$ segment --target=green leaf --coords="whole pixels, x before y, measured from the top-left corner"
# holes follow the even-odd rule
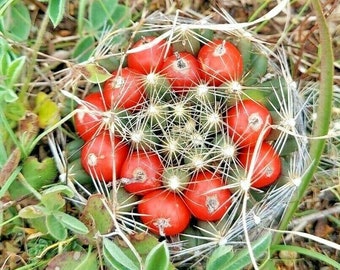
[[[249,250],[246,248],[240,251],[241,252],[236,253],[232,260],[230,260],[229,265],[228,263],[227,269],[243,269],[243,268],[251,263],[251,260],[249,254]],[[256,259],[262,256],[268,250],[271,243],[272,235],[271,233],[267,233],[267,234],[255,241],[252,245],[252,251]]]
[[[46,185],[52,184],[57,175],[57,170],[55,162],[53,158],[49,157],[46,158],[41,161],[38,160],[37,157],[31,156],[24,161],[23,166],[22,173],[29,184],[35,189],[39,189]]]
[[[69,197],[73,197],[74,195],[74,193],[71,188],[65,185],[55,185],[53,186],[48,188],[43,191],[43,194],[54,193],[60,193],[65,195]]]
[[[112,18],[112,22],[110,23],[114,22],[113,24],[115,27],[115,29],[118,29],[126,27],[131,24],[131,12],[130,8],[124,5],[118,4],[113,13]]]
[[[145,263],[145,270],[166,270],[169,268],[170,264],[169,251],[165,241],[161,242],[156,246],[152,249],[146,258]]]
[[[95,253],[88,253],[87,255],[81,263],[74,268],[76,270],[88,270],[99,269],[98,266],[97,258],[97,254]]]
[[[12,88],[15,83],[16,83],[21,72],[24,66],[26,58],[25,56],[20,56],[22,57],[19,57],[10,63],[10,64],[7,70],[6,79],[6,84],[8,88]]]
[[[141,233],[135,234],[134,236],[130,238],[130,241],[133,246],[142,259],[144,261],[153,248],[159,244],[158,238],[150,234],[148,234],[143,232]],[[115,239],[115,242],[126,255],[136,264],[140,263],[139,262],[132,250],[127,246],[123,244],[118,240],[120,239]]]
[[[55,124],[60,120],[60,116],[59,107],[57,103],[50,98],[47,94],[43,92],[39,92],[36,97],[35,102],[36,105],[34,109],[34,112],[38,115],[39,127],[44,129],[51,126]]]
[[[53,237],[58,240],[65,240],[67,236],[67,230],[61,222],[53,215],[47,215],[45,219],[47,229],[48,229],[49,234]]]
[[[73,52],[73,56],[76,60],[79,63],[87,61],[91,56],[95,48],[95,40],[93,36],[86,36],[80,39],[79,39],[75,47]]]
[[[1,108],[5,110],[4,111],[6,117],[9,121],[13,121],[17,122],[24,117],[26,110],[25,105],[18,99],[14,101],[13,102],[4,104],[5,105]]]
[[[248,248],[245,248],[236,253],[232,258],[229,258],[230,254],[230,248],[225,248],[224,250],[225,254],[223,254],[223,249],[217,251],[218,255],[213,253],[212,257],[209,261],[210,268],[207,268],[207,270],[223,270],[227,269],[240,270],[244,268],[252,262],[250,257]],[[256,259],[260,258],[264,253],[268,250],[271,243],[272,233],[268,233],[254,242],[252,244],[252,251]],[[224,263],[219,256],[223,256],[226,260]]]
[[[82,66],[80,71],[82,74],[87,80],[88,81],[92,83],[100,83],[105,81],[111,77],[112,75],[104,68],[96,64],[88,64],[84,66]]]
[[[228,263],[234,255],[233,248],[233,247],[228,245],[225,245],[217,247],[209,258],[207,262],[206,269],[209,270],[222,269],[221,267],[226,263]]]
[[[45,158],[44,160],[40,161],[34,156],[30,156],[23,161],[22,170],[21,172],[27,182],[33,189],[38,190],[45,186],[52,184],[57,176],[57,170],[54,159],[50,157]],[[15,180],[9,188],[9,192],[13,198],[17,199],[27,195],[31,193],[29,189],[22,184],[19,180]]]
[[[15,0],[0,0],[0,18],[3,15],[6,10]]]
[[[5,35],[16,41],[20,42],[26,40],[29,36],[31,25],[31,20],[30,15],[28,9],[25,4],[21,1],[17,1],[9,6],[6,10],[3,16],[2,24]]]
[[[18,98],[18,97],[13,90],[2,85],[0,85],[0,100],[2,100],[9,103],[15,102]]]
[[[47,10],[50,19],[55,27],[59,24],[63,17],[65,10],[65,8],[66,0],[50,0],[49,3],[48,8],[48,12]]]
[[[55,193],[51,193],[43,194],[41,197],[41,201],[44,206],[51,211],[56,211],[62,208],[65,204],[66,203],[64,198],[62,197],[60,193],[53,192]]]
[[[11,62],[12,62],[11,51],[11,50],[8,44],[4,39],[0,39],[0,74],[1,76],[5,76],[7,73],[8,68]],[[1,23],[0,25],[0,32],[1,30]]]
[[[132,260],[127,257],[123,252],[115,243],[111,241],[106,238],[104,238],[103,243],[103,254],[106,261],[110,268],[117,270],[138,270],[139,268],[134,264]]]
[[[41,217],[46,216],[46,215],[48,211],[46,211],[45,207],[37,205],[30,205],[25,207],[19,211],[19,216],[22,218],[29,219]]]
[[[105,25],[111,18],[111,17],[115,10],[117,5],[117,0],[94,0],[89,7],[89,17],[90,23],[93,29],[97,30],[98,29]]]
[[[109,72],[113,72],[113,71],[118,69],[120,65],[121,61],[121,57],[117,56],[109,56],[111,57],[106,57],[98,61],[98,64],[104,68]]]
[[[102,194],[94,194],[89,197],[82,213],[82,221],[87,224],[93,228],[93,234],[97,233],[98,231],[102,234],[109,233],[112,229],[114,225],[110,213],[106,209],[104,204],[105,198]]]
[[[85,234],[89,232],[88,228],[80,221],[76,218],[63,212],[57,211],[53,213],[54,215],[58,220],[61,223],[67,228],[76,233],[81,234]]]

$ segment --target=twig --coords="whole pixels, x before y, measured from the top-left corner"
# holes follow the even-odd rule
[[[305,228],[306,224],[307,224],[316,220],[324,218],[330,215],[336,214],[340,213],[340,205],[337,205],[337,206],[318,212],[307,215],[303,217],[292,220],[292,221],[288,227],[291,231],[301,231]],[[292,234],[288,234],[285,238],[285,241],[289,241],[292,237]]]
[[[302,223],[307,223],[313,221],[335,214],[340,213],[340,205],[337,205],[333,207],[328,209],[323,210],[319,212],[313,213],[300,218],[295,219],[290,223],[289,228],[291,228],[294,226],[298,226]],[[295,228],[292,229],[295,230]]]

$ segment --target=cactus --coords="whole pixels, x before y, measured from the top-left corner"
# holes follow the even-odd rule
[[[191,83],[180,89],[174,76],[167,80],[167,71],[158,70],[143,74],[133,73],[133,82],[144,89],[138,104],[135,91],[133,95],[133,106],[126,106],[128,96],[122,93],[123,99],[115,95],[116,103],[111,96],[107,112],[102,112],[106,127],[112,139],[116,137],[129,148],[129,153],[156,153],[160,158],[164,169],[161,176],[162,182],[148,195],[134,197],[127,207],[118,204],[116,192],[129,182],[113,175],[107,183],[103,183],[101,175],[91,174],[93,184],[100,195],[90,195],[83,211],[83,219],[92,232],[84,238],[88,241],[94,234],[95,226],[89,223],[92,218],[90,214],[95,202],[102,205],[93,211],[94,221],[107,226],[107,231],[98,231],[108,246],[125,246],[121,250],[127,257],[126,264],[132,263],[140,268],[146,263],[144,254],[140,254],[132,238],[140,234],[145,234],[149,252],[158,245],[153,241],[149,241],[149,236],[165,239],[172,263],[176,267],[186,269],[205,265],[209,268],[229,265],[239,269],[263,256],[270,242],[271,234],[265,228],[277,226],[281,216],[301,182],[301,178],[308,168],[307,114],[306,103],[297,86],[292,80],[285,63],[284,52],[274,51],[250,37],[248,32],[239,30],[238,24],[231,24],[227,31],[210,21],[203,25],[199,20],[193,20],[156,13],[145,19],[141,32],[137,29],[133,36],[142,36],[152,30],[155,37],[148,43],[120,54],[122,64],[126,56],[152,48],[162,41],[164,52],[173,46],[178,70],[182,69],[180,52],[199,54],[199,48],[204,45],[211,46],[210,40],[199,34],[203,31],[212,32],[214,36],[223,37],[221,46],[230,41],[235,43],[243,58],[243,76],[220,76],[214,71],[209,70],[200,78],[191,79]],[[165,228],[170,227],[169,218],[158,218],[153,224],[150,217],[138,212],[150,199],[158,210],[157,202],[174,203],[173,212],[177,200],[185,202],[192,214],[190,224],[179,233],[167,235]],[[271,120],[249,116],[247,128],[255,126],[258,132],[256,141],[251,143],[251,155],[243,155],[243,162],[239,158],[250,145],[242,143],[244,133],[230,126],[227,118],[237,114],[249,100],[266,108]],[[201,218],[188,206],[196,203],[187,199],[189,191],[196,189],[197,176],[213,184],[213,178],[218,177],[218,185],[206,193],[200,190],[202,197],[210,198],[206,206],[211,213],[221,209],[221,202],[217,200],[220,191],[227,193],[222,210],[217,219]],[[279,154],[275,162],[282,164],[279,175],[273,184],[255,185],[254,178],[258,173],[269,174],[272,168],[256,158],[262,146],[266,144]],[[105,261],[114,261],[113,254],[104,252]],[[223,56],[225,48],[220,47],[218,58]],[[161,22],[158,32],[153,22]],[[155,193],[161,200],[149,197]],[[103,216],[98,215],[97,211],[104,211]],[[127,86],[115,84],[115,88]],[[112,73],[119,74],[119,68]],[[146,208],[149,215],[152,208]],[[236,126],[241,121],[236,118]],[[143,182],[142,178],[133,180]],[[258,163],[265,168],[258,168]],[[116,117],[108,117],[111,113]],[[231,115],[230,108],[235,112]],[[225,257],[227,261],[220,261]],[[171,23],[176,18],[176,23]]]

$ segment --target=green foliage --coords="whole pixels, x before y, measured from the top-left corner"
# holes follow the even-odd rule
[[[87,224],[90,230],[88,237],[89,241],[93,240],[96,233],[99,232],[103,234],[109,233],[113,226],[113,221],[109,212],[105,208],[104,202],[106,198],[101,194],[94,194],[89,197],[85,206],[82,212],[82,221]]]
[[[96,46],[96,42],[102,38],[104,33],[111,32],[128,26],[131,22],[131,15],[130,8],[124,5],[118,4],[118,1],[102,0],[96,0],[89,2],[87,6],[83,0],[81,3],[82,13],[87,14],[87,18],[77,18],[80,23],[79,27],[83,28],[83,24],[86,26],[81,34],[82,36],[78,41],[73,52],[73,56],[77,61],[79,63],[89,60],[93,54]],[[104,44],[109,47],[110,45],[117,46],[126,42],[127,37],[123,34],[117,33]]]
[[[168,248],[166,244],[166,241],[162,241],[157,245],[153,248],[147,256],[145,262],[145,269],[148,270],[165,270],[169,269],[170,263],[170,257]]]
[[[38,221],[38,224],[43,222],[45,226],[40,227],[36,228],[42,230],[43,234],[46,230],[51,236],[57,240],[65,240],[68,235],[67,230],[71,230],[73,232],[77,234],[87,234],[89,231],[87,227],[79,219],[72,216],[68,214],[64,213],[63,208],[65,204],[65,200],[62,195],[72,196],[73,192],[66,186],[57,185],[47,189],[42,193],[41,200],[42,205],[30,205],[25,207],[19,211],[19,216],[26,219]]]
[[[65,11],[66,0],[49,0],[49,3],[47,11],[50,19],[55,27],[60,23],[64,15]]]
[[[27,40],[29,36],[31,28],[31,20],[29,12],[27,5],[25,5],[23,1],[6,1],[8,2],[1,5],[0,14],[0,30],[4,35],[16,41],[21,42]]]
[[[217,247],[209,258],[209,259],[206,266],[208,270],[216,269],[223,269],[223,265],[231,260],[234,255],[233,248],[232,246],[227,245],[224,245]]]
[[[48,213],[47,209],[45,207],[37,205],[30,205],[20,210],[19,215],[22,218],[29,219],[42,217],[47,215]]]
[[[51,99],[47,94],[43,92],[39,92],[36,97],[35,101],[36,107],[35,105],[34,112],[37,114],[39,127],[44,129],[50,127],[55,124],[60,120],[60,114],[58,104]]]
[[[64,226],[68,229],[77,234],[84,234],[88,233],[88,228],[78,219],[72,216],[61,211],[54,211],[53,214],[63,226]]]
[[[145,265],[146,261],[146,258],[149,257],[148,261],[149,260],[153,260],[152,255],[157,250],[154,250],[159,244],[158,238],[157,238],[153,235],[143,232],[144,233],[139,233],[131,236],[129,240],[131,244],[140,257],[143,265]],[[140,263],[140,262],[136,257],[135,253],[131,250],[131,248],[125,245],[122,241],[117,238],[114,241],[118,247],[122,250],[125,255],[137,265],[141,264]],[[168,265],[168,269],[172,269],[175,267],[169,262],[164,262],[163,260],[164,265]],[[152,268],[153,264],[151,264],[150,268],[151,266]],[[150,261],[148,264],[152,262]]]
[[[114,23],[115,19],[113,16],[115,10],[118,4],[118,0],[96,0],[92,1],[89,7],[89,21],[90,25],[94,30],[98,30],[103,27],[106,23],[110,22]]]
[[[45,217],[45,223],[49,234],[54,238],[61,241],[66,239],[67,237],[67,231],[65,227],[58,219],[55,215],[51,214],[50,214]]]
[[[115,29],[118,29],[123,28],[129,26],[131,18],[131,15],[130,8],[127,6],[119,4],[115,9],[112,17],[115,19],[111,21],[111,22]]]
[[[63,207],[65,206],[65,200],[60,192],[49,192],[47,193],[43,193],[40,200],[41,200],[41,203],[46,206],[46,208],[50,211],[57,211]]]
[[[27,242],[27,250],[28,256],[32,259],[30,260],[38,259],[34,257],[36,257],[41,255],[44,251],[47,248],[51,245],[53,244],[53,240],[40,237],[42,238],[32,239],[28,241]],[[55,256],[55,251],[50,251],[47,255],[46,257],[51,258]]]
[[[95,48],[95,40],[93,36],[85,36],[78,40],[73,52],[73,56],[77,61],[78,62],[84,62],[89,59],[92,55]]]
[[[47,185],[52,184],[57,176],[57,170],[56,165],[53,158],[46,158],[42,161],[39,161],[36,157],[32,156],[26,159],[23,163],[21,172],[24,178],[28,185],[30,185],[33,189],[38,190]],[[30,190],[19,180],[15,180],[9,188],[9,192],[13,198],[20,198],[26,195],[30,194]]]
[[[251,259],[249,253],[249,249],[245,248],[236,253],[235,254],[230,246],[220,246],[215,250],[209,259],[207,263],[207,270],[216,270],[233,269],[237,270],[242,269],[251,263]],[[257,240],[252,243],[252,252],[255,258],[257,259],[263,256],[268,250],[271,243],[272,236],[271,233],[267,233],[267,234],[261,237]]]
[[[43,191],[43,194],[52,194],[59,193],[69,197],[71,197],[75,194],[74,193],[68,186],[64,185],[54,185]]]
[[[4,111],[5,116],[9,122],[11,127],[15,127],[16,126],[18,121],[20,121],[24,115],[26,111],[24,104],[19,100],[18,99],[14,101],[9,103],[5,103],[2,108]]]
[[[109,269],[120,270],[138,270],[139,268],[128,256],[124,254],[124,253],[119,247],[119,246],[112,241],[106,238],[104,238],[103,243],[103,255]]]
[[[0,38],[0,77],[3,78],[2,82],[0,85],[0,103],[2,104],[5,102],[13,102],[17,100],[17,96],[15,92],[14,86],[18,81],[20,74],[22,73],[26,58],[25,56],[17,56],[13,51],[9,44],[4,40]]]
[[[23,117],[26,111],[24,104],[19,100],[16,91],[16,84],[20,81],[20,77],[23,72],[26,61],[26,56],[18,56],[17,54],[10,44],[4,39],[0,38],[0,119],[0,166],[5,163],[5,161],[11,150],[15,146],[21,148],[20,143],[12,129],[17,127],[18,123]],[[1,18],[0,20],[0,31],[1,29]]]

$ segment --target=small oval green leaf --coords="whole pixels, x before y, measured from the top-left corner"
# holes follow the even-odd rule
[[[54,27],[55,27],[59,24],[63,17],[65,10],[66,0],[50,0],[49,3],[48,9],[48,13],[49,17],[52,22]]]
[[[145,262],[145,270],[165,270],[169,269],[170,263],[170,257],[168,248],[165,241],[162,241],[157,245],[153,248],[147,256]]]
[[[18,97],[15,92],[11,89],[0,85],[0,100],[4,100],[6,102],[10,103],[15,102],[18,98]]]
[[[213,270],[221,270],[228,269],[239,270],[243,269],[252,262],[250,257],[248,248],[244,248],[235,254],[233,258],[225,263],[226,264],[222,264],[220,268],[216,268]],[[255,258],[257,259],[264,255],[266,251],[268,251],[270,244],[271,244],[272,234],[269,232],[258,239],[252,243],[252,251]]]
[[[73,52],[73,56],[76,60],[79,63],[87,61],[91,56],[95,48],[95,40],[93,36],[86,36],[80,39],[79,39],[75,47]]]
[[[15,3],[11,4],[6,10],[3,16],[2,26],[6,35],[14,40],[19,42],[26,40],[29,36],[30,31],[31,27],[31,22],[30,15],[28,9],[25,4],[21,1],[15,1]]]
[[[51,236],[58,240],[65,240],[67,236],[67,230],[64,226],[53,214],[46,216],[45,220],[48,231]]]
[[[120,4],[118,4],[114,11],[112,15],[112,22],[111,22],[116,29],[118,29],[126,27],[131,24],[131,9],[127,6]]]
[[[107,263],[112,269],[121,270],[137,270],[139,269],[130,258],[128,258],[122,250],[113,242],[106,238],[104,238],[103,243],[103,254],[105,259]]]
[[[98,29],[105,25],[106,24],[108,20],[110,20],[112,15],[116,8],[117,4],[117,0],[93,0],[90,5],[89,8],[89,20],[91,25],[93,29]]]
[[[209,270],[213,270],[222,269],[221,267],[225,264],[229,262],[234,255],[233,248],[233,247],[228,245],[225,245],[217,247],[209,258],[207,262],[206,269]]]
[[[47,213],[46,209],[42,206],[36,205],[30,205],[25,207],[19,211],[19,217],[23,218],[28,219],[36,218],[45,216]]]
[[[73,197],[74,195],[74,193],[71,188],[65,185],[55,185],[53,186],[48,188],[43,191],[43,194],[56,193],[60,193],[65,195],[69,197]]]
[[[67,228],[76,233],[81,234],[85,234],[89,232],[88,228],[80,221],[76,218],[63,212],[57,211],[53,213],[54,215],[58,220],[61,223]]]
[[[26,58],[25,56],[22,56],[15,59],[15,60],[11,62],[8,68],[6,76],[6,83],[7,87],[12,88],[15,83],[16,83],[21,72],[24,66]]]
[[[41,197],[41,201],[44,206],[51,211],[56,211],[60,209],[64,206],[66,202],[64,198],[62,197],[60,193],[46,193],[48,194],[43,194]]]

